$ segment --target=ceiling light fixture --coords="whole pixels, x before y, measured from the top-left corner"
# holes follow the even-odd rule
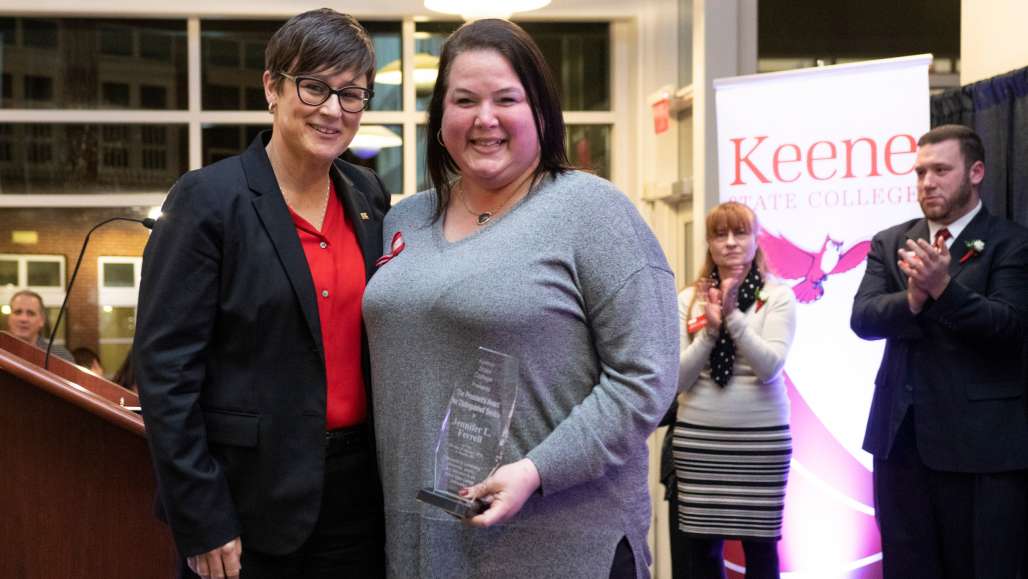
[[[430,10],[448,14],[459,14],[466,20],[471,20],[487,18],[509,18],[513,13],[533,11],[544,7],[550,4],[552,0],[501,0],[490,2],[479,0],[424,0],[425,7]]]
[[[350,144],[349,150],[360,159],[368,159],[377,155],[381,149],[399,147],[403,145],[403,141],[401,137],[386,127],[379,125],[361,125]]]

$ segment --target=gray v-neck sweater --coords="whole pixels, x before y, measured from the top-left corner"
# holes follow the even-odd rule
[[[404,579],[420,577],[473,578],[607,577],[617,543],[626,536],[633,547],[639,576],[648,576],[646,536],[650,520],[646,439],[669,406],[676,387],[679,341],[674,279],[658,243],[630,201],[609,182],[584,173],[572,172],[545,181],[504,216],[453,244],[442,238],[441,220],[433,220],[435,194],[423,191],[393,208],[384,221],[386,248],[399,230],[406,247],[376,272],[365,293],[364,312],[370,344],[377,448],[385,498],[389,576]],[[440,510],[415,501],[416,491],[433,483],[434,446],[453,386],[467,380],[479,345],[515,356],[520,364],[520,388],[502,463],[530,457],[540,473],[542,487],[509,522],[486,530],[467,527]]]

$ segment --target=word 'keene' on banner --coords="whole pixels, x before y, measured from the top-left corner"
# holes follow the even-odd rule
[[[783,570],[797,577],[880,577],[880,546],[874,515],[870,457],[860,449],[883,342],[861,341],[848,329],[853,298],[862,276],[870,239],[880,229],[920,215],[913,169],[917,139],[929,129],[928,55],[908,57],[716,80],[720,200],[743,202],[755,210],[764,229],[759,241],[774,274],[794,291],[798,302],[797,334],[786,367],[792,411],[794,453],[787,495],[781,552]],[[742,550],[727,551],[729,569],[741,572]]]

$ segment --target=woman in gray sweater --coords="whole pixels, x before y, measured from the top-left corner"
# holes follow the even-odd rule
[[[395,578],[646,577],[649,559],[645,540],[650,520],[646,440],[672,400],[677,372],[678,335],[673,275],[657,242],[629,200],[607,181],[569,169],[564,146],[564,128],[555,87],[541,53],[522,28],[502,20],[480,20],[463,26],[445,43],[429,112],[428,166],[435,188],[399,203],[387,217],[383,234],[391,249],[365,292],[364,310],[370,344],[376,433],[386,506],[388,575]],[[414,498],[419,489],[433,484],[436,440],[454,387],[471,381],[468,367],[479,346],[503,352],[519,361],[517,399],[499,469],[464,493],[488,504],[484,512],[461,521]]]

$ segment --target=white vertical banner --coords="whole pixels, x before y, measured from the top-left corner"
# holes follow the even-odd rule
[[[917,139],[929,129],[928,55],[916,56],[715,80],[719,166],[720,201],[736,200],[754,208],[763,228],[760,243],[778,280],[791,287],[799,302],[797,333],[786,367],[793,412],[794,456],[787,498],[782,550],[783,568],[791,577],[838,577],[875,575],[880,559],[871,488],[871,457],[860,449],[883,343],[859,340],[848,327],[852,302],[863,273],[869,241],[877,231],[919,215],[914,170]]]

